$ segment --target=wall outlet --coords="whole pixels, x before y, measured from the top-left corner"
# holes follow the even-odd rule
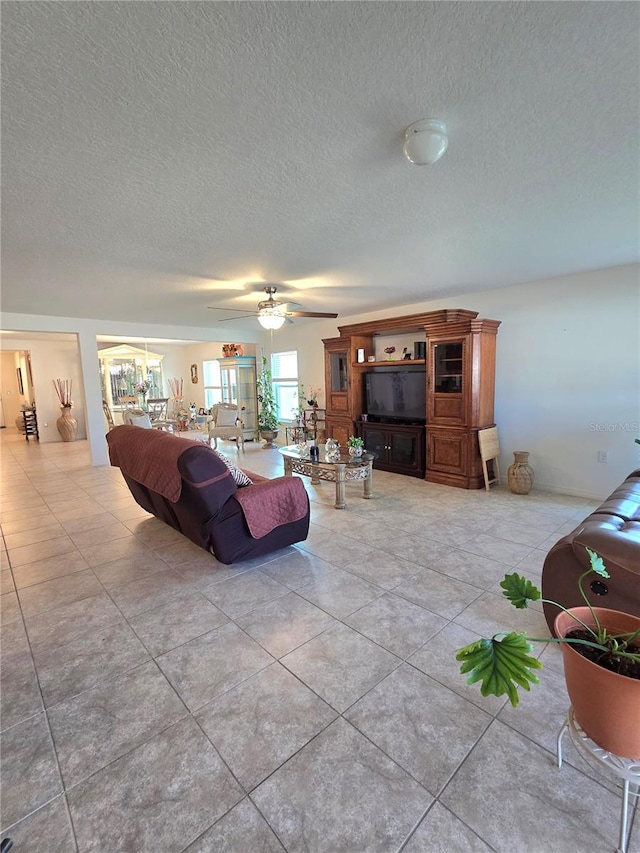
[[[597,461],[600,463],[607,463],[608,461],[608,451],[598,451],[597,454]]]

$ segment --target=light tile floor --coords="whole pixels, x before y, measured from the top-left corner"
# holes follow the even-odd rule
[[[482,633],[514,626],[547,635],[540,608],[518,613],[501,597],[498,584],[505,571],[516,568],[538,582],[546,549],[590,511],[587,500],[537,492],[523,498],[500,488],[469,492],[375,471],[373,500],[363,501],[358,484],[347,486],[348,509],[336,512],[332,484],[306,485],[313,505],[308,541],[261,559],[227,568],[135,505],[116,468],[91,468],[86,443],[29,444],[9,429],[0,433],[2,452],[2,837],[12,837],[16,853],[83,851],[146,853],[274,853],[282,850],[327,853],[499,851],[522,853],[614,851],[618,837],[618,789],[569,748],[564,768],[555,767],[555,736],[568,706],[556,648],[539,645],[546,665],[540,684],[514,709],[494,697],[485,700],[460,677],[454,651]],[[243,466],[269,476],[282,473],[278,452],[247,443]],[[635,825],[629,850],[640,852],[640,828]]]

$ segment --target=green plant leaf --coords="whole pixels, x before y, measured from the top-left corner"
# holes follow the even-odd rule
[[[456,659],[463,662],[459,671],[463,674],[469,673],[466,683],[471,684],[481,681],[481,695],[507,695],[513,707],[517,707],[519,700],[517,685],[530,691],[530,684],[538,684],[538,678],[531,670],[542,668],[542,664],[529,654],[532,648],[524,633],[511,632],[504,635],[496,635],[490,639],[481,639],[457,651]]]
[[[516,573],[506,575],[500,584],[503,590],[503,595],[510,600],[513,605],[519,609],[528,608],[528,601],[538,601],[541,597],[541,593],[532,582]]]
[[[605,567],[602,558],[588,547],[585,547],[589,556],[591,569],[592,570],[604,578],[609,578],[610,576]]]

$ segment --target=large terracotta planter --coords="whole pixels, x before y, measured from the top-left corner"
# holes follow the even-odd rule
[[[561,643],[566,685],[576,718],[587,735],[600,747],[616,755],[635,760],[640,759],[640,680],[617,674],[601,667],[581,655],[569,643]],[[602,626],[614,633],[631,632],[640,628],[640,617],[602,608],[594,608]],[[580,626],[568,613],[560,612],[554,622],[555,634],[559,637],[563,637],[572,630]],[[569,609],[590,628],[595,624],[588,607],[577,607]]]

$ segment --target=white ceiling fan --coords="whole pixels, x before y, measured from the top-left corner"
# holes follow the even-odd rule
[[[262,288],[269,298],[258,303],[257,310],[239,309],[226,309],[215,306],[206,306],[211,310],[231,310],[240,311],[245,315],[256,315],[259,323],[266,329],[273,330],[280,329],[285,322],[291,322],[291,317],[334,318],[338,318],[338,313],[298,311],[289,308],[298,307],[298,303],[277,301],[274,297],[277,291],[277,286],[269,285]],[[221,322],[245,318],[240,316],[224,318]]]

